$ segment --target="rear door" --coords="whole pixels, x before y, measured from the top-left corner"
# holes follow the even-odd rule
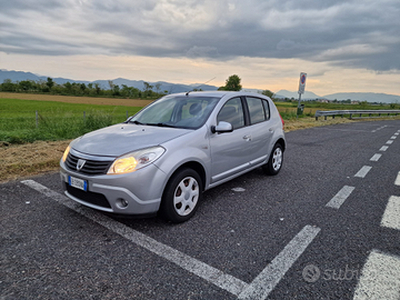
[[[249,143],[249,161],[252,166],[260,163],[266,160],[272,148],[271,142],[273,134],[273,127],[270,120],[270,111],[269,104],[268,100],[260,98],[254,97],[246,97],[246,100],[249,113],[249,127],[250,131],[251,143]]]

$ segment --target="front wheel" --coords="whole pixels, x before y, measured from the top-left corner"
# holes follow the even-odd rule
[[[263,169],[267,174],[272,175],[277,175],[279,172],[282,166],[283,160],[283,149],[282,147],[278,142],[274,147],[272,151],[269,159],[267,164],[263,166]]]
[[[202,182],[200,177],[197,172],[192,169],[186,168],[180,170],[172,176],[167,185],[163,195],[160,210],[161,215],[166,219],[175,223],[180,223],[186,221],[192,217],[197,209],[199,201],[201,200],[202,194]]]

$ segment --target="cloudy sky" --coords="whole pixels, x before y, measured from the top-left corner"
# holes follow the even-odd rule
[[[245,88],[269,89],[275,92],[281,89],[297,91],[300,72],[308,73],[306,89],[320,95],[341,92],[374,92],[400,95],[400,0],[392,0],[208,0],[38,0],[34,1],[18,0],[0,0],[0,69],[27,71],[42,75],[80,80],[113,79],[120,77],[133,80],[164,81],[179,83],[202,83],[211,80],[209,83],[220,87],[231,74],[239,75]]]

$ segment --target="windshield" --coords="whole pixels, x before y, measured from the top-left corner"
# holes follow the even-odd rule
[[[146,125],[193,129],[197,129],[203,125],[209,116],[219,99],[214,97],[190,96],[184,96],[166,96],[156,101],[142,110],[133,117],[129,122],[139,124]]]

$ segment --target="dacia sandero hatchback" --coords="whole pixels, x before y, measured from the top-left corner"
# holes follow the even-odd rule
[[[219,92],[192,92],[168,95],[150,104],[125,122],[95,131],[84,135],[71,142],[60,161],[61,171],[61,180],[67,196],[73,200],[91,208],[111,213],[129,215],[145,215],[159,213],[165,218],[173,222],[183,222],[193,216],[201,200],[203,192],[261,166],[268,174],[277,175],[282,166],[283,156],[286,145],[282,119],[276,107],[269,97],[254,93],[217,91]]]

